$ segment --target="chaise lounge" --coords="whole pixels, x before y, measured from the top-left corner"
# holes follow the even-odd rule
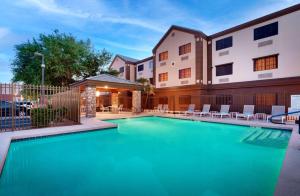
[[[199,115],[200,117],[203,116],[210,115],[210,109],[211,105],[209,104],[204,104],[201,112],[194,112],[195,117],[197,115]]]
[[[254,118],[254,107],[256,106],[252,105],[244,105],[243,112],[244,113],[237,113],[236,115],[236,119],[241,118],[249,120],[250,118]]]
[[[222,118],[225,117],[230,117],[229,111],[230,107],[230,105],[221,105],[221,108],[219,113],[214,113],[213,112],[212,117],[216,117],[214,116]]]

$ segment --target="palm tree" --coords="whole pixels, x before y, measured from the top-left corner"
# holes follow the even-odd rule
[[[136,79],[138,80],[136,81],[142,84],[143,84],[143,88],[142,92],[146,94],[146,98],[144,106],[144,109],[147,105],[147,101],[148,102],[149,95],[153,95],[155,94],[154,91],[154,86],[150,83],[148,79],[144,78],[143,78]]]

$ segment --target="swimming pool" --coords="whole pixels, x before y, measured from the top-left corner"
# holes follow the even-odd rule
[[[111,121],[119,124],[118,128],[74,134],[18,141],[12,142],[0,180],[0,195],[129,195],[265,195],[272,195],[274,191],[284,157],[290,134],[286,131],[201,122],[154,117],[144,117]]]

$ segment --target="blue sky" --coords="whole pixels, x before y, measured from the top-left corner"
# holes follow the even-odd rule
[[[168,28],[173,24],[179,25],[200,30],[209,35],[214,33],[264,15],[298,3],[300,0],[254,0],[250,1],[240,0],[220,0],[216,1],[208,0],[184,0],[180,1],[170,0],[102,0],[5,0],[1,0],[0,13],[0,82],[10,82],[12,75],[10,69],[10,63],[14,57],[14,45],[24,42],[41,33],[49,33],[58,28],[62,32],[71,33],[80,39],[85,39],[90,38],[96,49],[100,49],[105,48],[114,54],[118,53],[136,58],[143,58],[151,55],[151,50]]]

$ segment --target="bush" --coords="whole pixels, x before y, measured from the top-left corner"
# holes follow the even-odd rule
[[[31,109],[31,120],[32,126],[37,127],[48,127],[50,123],[60,122],[66,117],[68,109],[64,107],[55,109],[54,109],[51,107],[47,107],[45,108],[37,108]]]

